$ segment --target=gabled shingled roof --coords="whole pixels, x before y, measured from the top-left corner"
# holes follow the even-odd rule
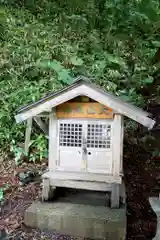
[[[17,122],[21,122],[25,120],[30,117],[35,116],[40,113],[46,111],[51,111],[52,108],[57,106],[71,99],[77,97],[75,96],[85,95],[93,99],[102,104],[112,108],[114,111],[118,113],[126,116],[140,123],[149,128],[150,128],[154,127],[155,121],[148,117],[150,113],[143,111],[143,110],[124,101],[110,93],[104,91],[96,85],[92,83],[91,83],[90,79],[87,78],[83,76],[80,76],[74,80],[72,84],[66,87],[59,91],[51,93],[37,101],[21,108],[18,111],[18,113],[15,117]]]

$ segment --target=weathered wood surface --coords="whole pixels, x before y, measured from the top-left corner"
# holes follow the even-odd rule
[[[72,171],[74,172],[68,171],[48,171],[42,175],[42,178],[56,179],[63,180],[81,180],[83,179],[85,181],[93,181],[100,182],[113,183],[121,184],[122,183],[122,179],[121,176],[116,176],[99,173],[92,173],[82,172],[78,172]]]
[[[90,181],[86,181],[80,180],[82,181],[70,180],[63,180],[55,179],[51,179],[50,182],[51,185],[54,186],[59,187],[63,187],[77,189],[82,189],[89,190],[106,192],[111,191],[111,184],[109,184],[102,182]]]
[[[68,102],[58,106],[56,109],[56,114],[58,118],[83,118],[102,119],[112,119],[113,117],[113,113],[112,109],[105,106],[99,103],[93,102],[85,103],[79,102]]]
[[[27,119],[27,123],[25,137],[25,154],[28,155],[29,151],[29,145],[31,136],[32,126],[33,119],[32,118],[28,118],[30,119]]]
[[[115,96],[111,95],[110,93],[106,93],[98,87],[94,85],[89,85],[88,83],[84,83],[84,80],[82,83],[76,86],[72,87],[66,91],[64,91],[50,99],[47,99],[29,109],[27,109],[23,112],[20,113],[15,116],[17,122],[19,123],[29,118],[37,115],[45,111],[45,112],[49,112],[53,109],[52,108],[57,106],[74,98],[81,95],[87,96],[104,105],[107,106],[120,114],[124,115],[149,128],[150,129],[154,127],[155,121],[148,117],[149,113],[146,112],[141,109],[134,106],[123,101]]]
[[[115,114],[114,120],[113,131],[112,143],[113,145],[112,149],[113,159],[113,175],[117,176],[122,170],[122,157],[123,139],[123,134],[121,128],[122,127],[123,129],[122,122],[122,118],[124,117],[119,114]]]
[[[41,119],[41,117],[37,116],[33,118],[35,119],[34,120],[36,123],[44,133],[47,138],[49,138],[49,135],[48,137],[49,133],[49,132],[47,124],[44,123]]]
[[[53,198],[55,194],[56,187],[52,186],[51,187],[50,180],[50,179],[45,178],[43,179],[42,188],[42,202],[47,201],[53,199]]]
[[[49,169],[54,171],[56,167],[57,159],[57,147],[58,149],[57,134],[58,134],[57,129],[58,125],[56,124],[58,123],[57,120],[54,109],[53,108],[49,115]]]

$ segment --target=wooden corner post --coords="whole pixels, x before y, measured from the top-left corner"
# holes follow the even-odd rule
[[[120,175],[120,171],[122,170],[122,166],[123,142],[123,116],[119,114],[115,114],[114,120],[113,135],[113,172],[113,176],[117,177],[118,176]],[[120,184],[112,184],[111,197],[111,207],[114,208],[119,208],[120,200]]]
[[[32,125],[32,118],[28,118],[30,119],[27,119],[27,123],[25,137],[25,154],[28,155],[29,153],[29,145],[31,137]]]
[[[58,124],[57,119],[54,108],[49,114],[49,169],[50,171],[54,171],[56,169],[57,159],[57,129]]]

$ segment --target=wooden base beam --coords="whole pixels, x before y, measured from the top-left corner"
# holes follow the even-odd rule
[[[56,170],[58,171],[48,171],[42,175],[42,178],[56,179],[63,180],[74,180],[81,181],[83,178],[83,181],[89,181],[104,182],[110,184],[118,184],[118,185],[122,183],[122,178],[119,176],[108,175],[105,173],[102,174],[100,173],[77,172],[73,171],[60,171]]]
[[[109,192],[111,191],[111,184],[108,184],[104,182],[89,181],[85,181],[67,180],[51,179],[50,182],[51,186],[62,187],[77,189],[90,190],[94,191]]]

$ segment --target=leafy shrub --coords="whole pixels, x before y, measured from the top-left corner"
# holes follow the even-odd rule
[[[71,82],[73,77],[82,74],[94,78],[96,83],[106,90],[110,91],[128,101],[140,106],[144,105],[145,100],[140,90],[144,86],[150,84],[153,80],[152,75],[154,68],[150,65],[150,61],[160,43],[159,34],[159,27],[158,23],[160,15],[159,5],[158,1],[153,0],[129,1],[126,5],[125,1],[112,1],[106,0],[92,1],[64,0],[52,1],[48,0],[37,1],[1,0],[3,7],[0,8],[0,33],[0,87],[1,91],[0,98],[0,149],[8,149],[13,138],[16,142],[24,141],[24,124],[16,125],[14,117],[16,109],[20,106],[36,100],[48,92],[56,90]]]

